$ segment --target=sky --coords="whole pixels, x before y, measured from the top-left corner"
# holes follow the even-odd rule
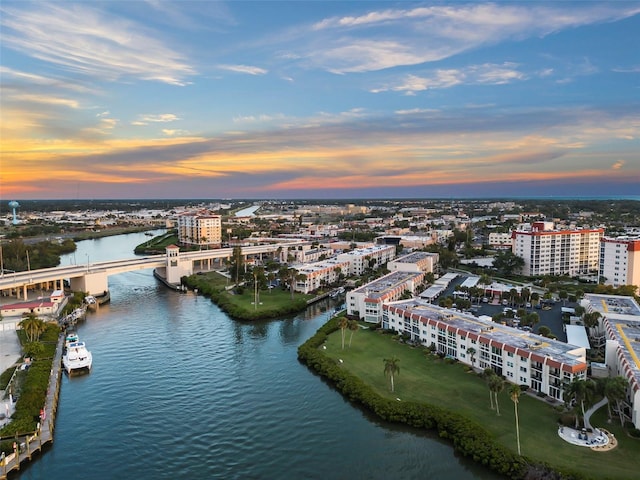
[[[640,2],[621,1],[397,2],[369,1],[74,1],[38,2],[1,0],[0,15],[0,201],[30,199],[137,199],[179,198],[286,199],[532,197],[640,195]]]

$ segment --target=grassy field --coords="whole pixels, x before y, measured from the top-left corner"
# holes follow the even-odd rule
[[[509,397],[507,388],[499,394],[500,415],[490,408],[489,389],[481,378],[474,373],[467,372],[464,365],[448,363],[422,349],[398,343],[393,336],[362,329],[354,333],[351,347],[348,346],[350,332],[346,330],[346,341],[344,351],[341,346],[341,330],[332,333],[326,343],[326,354],[333,358],[342,360],[342,365],[369,384],[383,396],[438,405],[462,414],[480,423],[497,438],[499,442],[516,451],[516,438],[514,405]],[[549,404],[539,399],[523,394],[518,405],[522,454],[534,460],[550,464],[559,469],[569,469],[581,472],[591,478],[632,479],[638,478],[640,470],[640,441],[629,437],[615,423],[606,424],[606,406],[592,418],[592,424],[607,429],[616,435],[620,445],[615,449],[607,452],[599,452],[568,444],[557,435],[559,413]],[[400,374],[395,377],[395,393],[390,392],[390,380],[385,376],[383,358],[399,357]]]
[[[239,318],[252,319],[271,318],[280,314],[289,314],[306,308],[306,302],[314,296],[295,292],[292,300],[290,291],[278,288],[260,291],[257,305],[255,301],[255,294],[252,286],[238,288],[243,293],[238,293],[231,290],[221,293],[217,301],[225,305],[226,309]],[[206,285],[216,290],[223,290],[227,287],[233,285],[232,281],[226,277],[216,272],[208,272],[189,277],[195,282],[191,286]]]

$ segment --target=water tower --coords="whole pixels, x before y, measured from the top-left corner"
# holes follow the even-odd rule
[[[8,206],[12,209],[13,217],[13,222],[12,220],[13,225],[17,225],[18,223],[17,215],[16,210],[20,205],[17,201],[9,201]]]

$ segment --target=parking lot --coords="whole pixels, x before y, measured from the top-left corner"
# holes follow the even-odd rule
[[[562,300],[552,304],[549,310],[533,308],[528,308],[526,312],[536,312],[541,320],[535,326],[533,331],[537,333],[538,329],[542,326],[547,326],[556,336],[558,340],[565,342],[567,339],[562,318],[561,308],[564,306],[569,307],[576,307],[575,303],[567,302],[563,305]],[[497,314],[503,312],[505,306],[501,304],[497,305],[486,303],[472,304],[472,313],[476,316],[486,315],[492,317]],[[440,296],[439,298],[445,298],[448,296],[453,296],[453,292],[457,286],[461,284],[467,277],[463,276],[458,276]]]

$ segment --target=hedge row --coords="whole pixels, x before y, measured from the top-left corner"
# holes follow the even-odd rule
[[[19,372],[18,391],[15,392],[18,396],[12,421],[0,430],[0,437],[20,435],[35,431],[41,409],[45,403],[53,359],[60,330],[56,323],[47,323],[45,332],[39,337],[43,347],[43,351],[38,357],[33,359],[28,370]],[[6,453],[12,451],[11,443],[6,444],[2,443],[0,449]]]
[[[533,465],[524,458],[495,441],[491,434],[477,423],[461,415],[434,405],[404,401],[400,402],[382,397],[360,379],[343,368],[320,349],[328,335],[339,328],[337,318],[333,318],[320,328],[315,335],[298,348],[298,359],[313,370],[330,381],[341,393],[353,403],[358,404],[370,410],[385,421],[398,422],[418,428],[436,430],[441,438],[448,439],[453,445],[455,451],[496,472],[514,479],[539,478],[571,479],[576,480],[582,478],[580,474],[564,472],[554,472],[550,466],[539,464]]]

